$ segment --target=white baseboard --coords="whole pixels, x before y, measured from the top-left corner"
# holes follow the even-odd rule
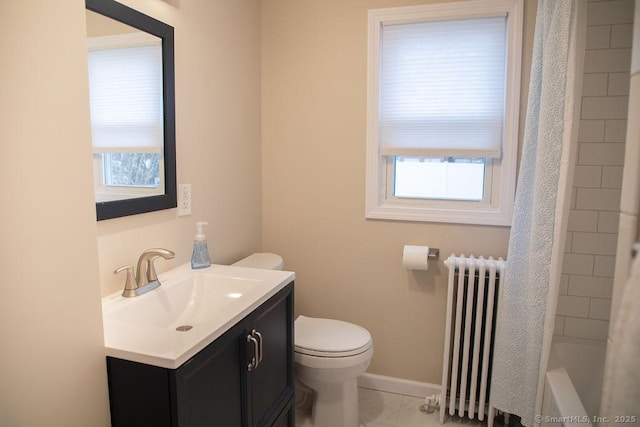
[[[404,379],[368,373],[365,373],[358,378],[358,386],[360,387],[387,392],[400,394],[417,397],[424,397],[440,393],[441,389],[440,385]]]

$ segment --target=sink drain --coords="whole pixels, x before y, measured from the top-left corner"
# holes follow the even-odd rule
[[[193,328],[192,327],[191,325],[181,325],[176,328],[177,331],[188,331]]]

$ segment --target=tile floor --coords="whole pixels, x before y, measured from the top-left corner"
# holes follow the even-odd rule
[[[359,388],[360,427],[440,427],[439,418],[439,410],[430,414],[421,412],[420,407],[424,402],[424,398],[408,396],[363,388]],[[296,415],[296,427],[305,427],[309,425],[309,417],[310,409],[307,404],[298,408]],[[474,420],[456,418],[445,420],[445,426],[460,425],[461,424],[480,427],[484,424]]]

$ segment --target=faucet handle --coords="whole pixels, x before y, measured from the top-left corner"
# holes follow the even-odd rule
[[[118,274],[123,271],[127,271],[126,272],[125,286],[122,295],[124,297],[131,297],[136,296],[136,291],[138,287],[136,282],[134,278],[135,274],[134,273],[134,266],[130,265],[119,267],[119,268],[113,271],[114,274]]]

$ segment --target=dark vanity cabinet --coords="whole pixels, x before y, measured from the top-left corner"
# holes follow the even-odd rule
[[[293,281],[205,348],[177,369],[168,369],[111,357],[107,359],[112,426],[196,427],[207,426],[221,427],[260,426],[294,427],[293,320]]]

